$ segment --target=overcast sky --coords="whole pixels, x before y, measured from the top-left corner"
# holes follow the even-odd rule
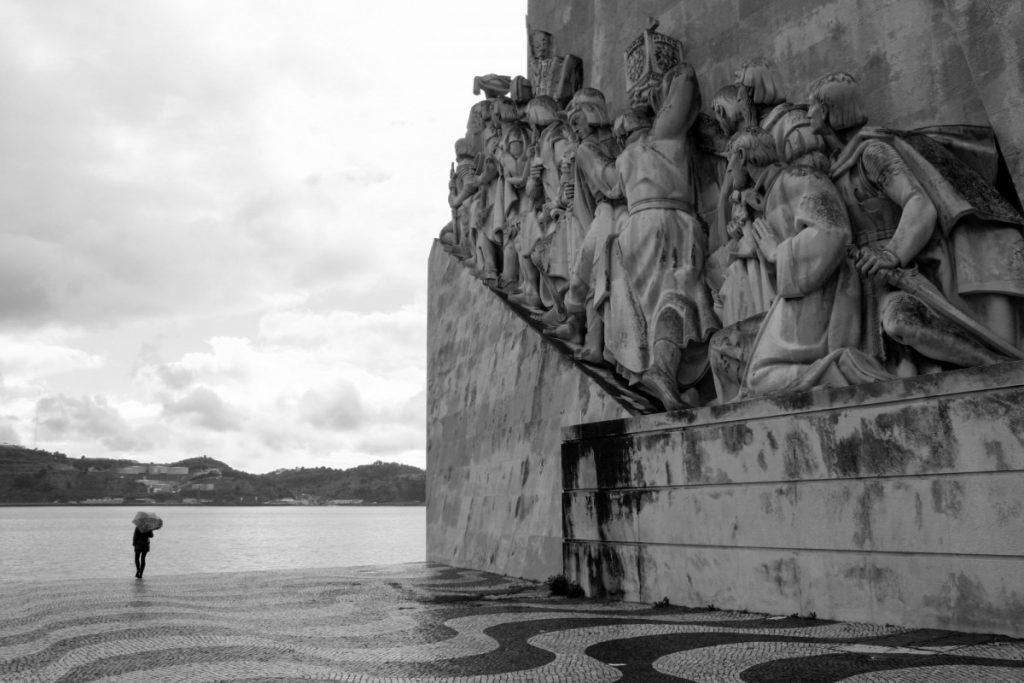
[[[426,263],[432,240],[450,216],[445,197],[453,143],[465,129],[475,75],[526,71],[525,2],[313,0],[0,0],[0,331],[0,441],[85,456],[167,462],[205,454],[252,473],[299,466],[347,468],[381,459],[425,467]]]

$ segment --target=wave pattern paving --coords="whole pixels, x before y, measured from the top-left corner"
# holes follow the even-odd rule
[[[470,570],[420,563],[399,565],[287,571],[208,574],[121,580],[0,583],[0,678],[4,683],[274,681],[323,680],[349,681],[549,682],[650,681],[1024,681],[1024,642],[998,637],[717,611],[565,599],[548,596],[546,587]]]

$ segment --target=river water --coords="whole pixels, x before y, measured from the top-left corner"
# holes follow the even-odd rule
[[[147,561],[146,577],[201,572],[221,572],[311,568],[425,561],[425,508],[421,506],[260,506],[256,507],[160,506],[145,509],[162,517],[165,526],[154,533]],[[25,581],[76,578],[133,577],[135,573],[131,521],[137,509],[123,506],[0,506],[0,581]]]

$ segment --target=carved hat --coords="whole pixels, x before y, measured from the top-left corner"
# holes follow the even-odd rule
[[[865,124],[868,119],[864,109],[862,95],[859,85],[853,76],[844,72],[833,72],[818,79],[810,85],[809,96],[811,101],[827,107],[828,111],[827,121],[833,130],[843,130]]]
[[[495,74],[487,74],[487,75],[475,77],[473,83],[473,94],[477,95],[483,92],[487,98],[499,97],[508,93],[511,85],[511,77]]]
[[[519,121],[520,117],[520,113],[518,108],[512,99],[503,96],[495,99],[492,114],[492,120],[498,123],[513,123]]]
[[[736,72],[736,84],[746,87],[754,104],[765,105],[773,105],[782,103],[786,100],[785,91],[779,79],[773,64],[765,58],[761,57],[747,62]]]

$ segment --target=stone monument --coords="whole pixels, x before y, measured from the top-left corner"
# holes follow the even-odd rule
[[[1014,4],[916,0],[859,14],[837,0],[816,0],[812,5],[688,3],[531,3],[525,75],[477,77],[473,88],[484,97],[473,109],[448,174],[452,217],[431,257],[428,404],[428,559],[534,578],[562,572],[593,594],[677,603],[1024,635],[1024,429],[1013,408],[1024,394],[1024,224],[1024,127],[1007,112],[1024,104],[1020,47],[1012,37],[1024,28],[1024,9]],[[554,44],[572,45],[574,54],[557,54]]]

